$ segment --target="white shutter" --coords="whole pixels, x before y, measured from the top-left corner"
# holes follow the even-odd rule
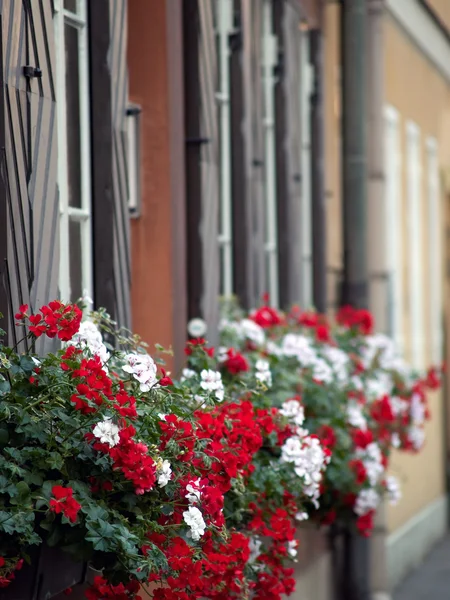
[[[441,233],[439,175],[437,142],[435,138],[429,137],[426,142],[427,196],[428,220],[428,283],[429,305],[429,316],[431,347],[431,360],[435,363],[440,363],[442,359],[442,346],[443,342],[442,333],[442,291],[441,287],[442,267]]]
[[[386,265],[389,276],[389,332],[395,341],[399,351],[403,352],[404,348],[403,313],[404,307],[403,296],[402,266],[403,224],[401,207],[402,193],[402,163],[400,137],[399,115],[396,109],[390,106],[385,106],[385,171],[386,175],[385,198],[386,255]]]
[[[410,307],[410,335],[412,350],[412,358],[413,366],[419,369],[424,367],[424,323],[423,294],[424,284],[422,264],[423,256],[422,222],[421,206],[422,202],[421,191],[422,182],[421,159],[420,130],[415,123],[408,121],[406,128],[407,156],[407,213],[408,235],[408,291]]]

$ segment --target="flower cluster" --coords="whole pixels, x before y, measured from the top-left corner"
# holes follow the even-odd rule
[[[79,306],[53,301],[34,315],[23,305],[15,317],[32,341],[43,335],[61,340],[63,347],[55,353],[37,357],[0,345],[0,588],[10,584],[34,545],[56,544],[79,560],[91,560],[102,573],[86,593],[87,600],[138,600],[142,585],[149,585],[155,600],[227,599],[280,600],[295,589],[291,563],[297,555],[297,523],[309,518],[325,524],[337,519],[351,521],[364,536],[371,532],[373,517],[384,493],[393,502],[400,497],[398,482],[387,472],[393,447],[417,453],[424,441],[424,424],[429,415],[426,390],[439,388],[442,369],[434,368],[424,375],[414,373],[403,361],[389,338],[372,332],[373,320],[369,312],[343,308],[334,327],[324,316],[295,309],[285,315],[266,304],[244,316],[232,310],[220,324],[221,344],[216,351],[202,339],[190,340],[185,349],[187,364],[179,380],[172,380],[159,355],[150,356],[138,337],[118,328],[102,310],[83,321]]]
[[[248,320],[233,306],[221,323],[222,349],[232,348],[250,364],[257,378],[259,360],[266,361],[274,383],[265,394],[298,431],[285,440],[280,460],[294,465],[296,473],[308,475],[312,504],[308,512],[317,521],[328,524],[337,519],[354,524],[363,536],[371,533],[375,511],[385,493],[392,503],[398,501],[400,492],[397,480],[388,473],[390,455],[393,449],[417,452],[425,442],[424,425],[429,416],[426,389],[438,389],[443,370],[435,366],[425,374],[415,373],[399,355],[392,340],[385,335],[373,333],[374,321],[370,311],[344,307],[337,313],[335,326],[323,315],[294,308],[286,315],[266,305],[250,314]],[[329,466],[322,481],[319,472],[324,448],[328,453]],[[302,427],[317,436],[321,446],[304,442]],[[244,332],[244,323],[253,319],[252,340]],[[314,472],[314,455],[318,468]],[[241,378],[250,376],[242,373]]]

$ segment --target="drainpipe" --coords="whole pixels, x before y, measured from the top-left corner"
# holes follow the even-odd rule
[[[342,303],[365,309],[368,305],[367,234],[366,151],[366,53],[366,0],[341,0],[341,50],[342,72],[342,183],[344,266],[344,274],[342,290]]]
[[[377,325],[377,330],[392,334],[392,281],[390,277],[386,244],[384,237],[386,229],[385,215],[386,211],[380,208],[384,206],[385,190],[385,154],[384,150],[385,138],[384,85],[384,52],[383,29],[385,14],[385,0],[367,0],[367,58],[366,77],[368,129],[367,134],[367,179],[368,221],[371,225],[367,232],[368,263],[369,275],[369,305]],[[386,527],[386,509],[384,501],[377,511],[374,530],[370,540],[371,556],[370,572],[371,576],[371,588],[375,598],[389,599],[389,590],[386,543],[387,532]]]
[[[361,308],[368,308],[367,212],[366,125],[367,120],[366,97],[366,56],[367,0],[341,0],[341,52],[342,74],[342,185],[344,270],[342,290],[342,302]],[[370,542],[345,526],[342,535],[343,554],[342,559],[342,577],[339,591],[341,600],[370,600]]]
[[[311,111],[310,115],[311,129],[311,174],[310,178],[311,190],[312,244],[313,300],[316,310],[321,313],[327,312],[326,249],[326,205],[324,183],[325,174],[324,169],[324,96],[323,92],[324,66],[323,11],[323,3],[319,1],[319,16],[317,26],[309,31],[310,47],[310,60],[313,76],[311,96]]]

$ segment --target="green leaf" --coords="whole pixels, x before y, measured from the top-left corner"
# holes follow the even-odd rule
[[[24,481],[30,485],[41,486],[43,482],[43,476],[38,472],[29,472],[24,475]]]
[[[28,485],[25,481],[21,481],[17,483],[16,487],[18,492],[18,496],[21,501],[23,501],[27,499],[30,495],[30,489]]]
[[[0,379],[0,396],[5,395],[9,392],[10,392],[11,388],[9,381],[5,379]]]
[[[169,516],[169,515],[173,514],[174,510],[172,505],[170,504],[166,505],[163,505],[161,508],[161,512],[165,515]]]
[[[101,520],[97,522],[87,521],[88,533],[86,536],[86,540],[92,543],[94,549],[98,551],[110,551],[115,544],[111,544],[111,540],[114,540],[116,533],[115,528],[107,522]]]
[[[26,373],[31,375],[31,374],[36,366],[34,362],[31,357],[32,356],[26,355],[24,355],[20,357],[20,365],[21,367]]]

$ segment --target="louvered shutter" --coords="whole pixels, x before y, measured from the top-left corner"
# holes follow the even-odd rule
[[[183,3],[185,66],[185,89],[186,171],[187,220],[188,224],[187,240],[188,264],[188,310],[190,318],[201,316],[208,324],[208,338],[213,342],[219,316],[219,248],[218,244],[219,206],[219,156],[217,90],[217,58],[213,14],[213,3],[209,0],[187,0]]]
[[[112,181],[113,203],[113,255],[115,304],[114,313],[116,319],[121,326],[131,327],[131,298],[130,231],[128,203],[127,162],[126,150],[127,146],[126,113],[128,98],[127,43],[127,0],[110,0],[110,47],[108,60],[111,76],[112,148]]]
[[[300,17],[297,9],[287,2],[275,3],[275,25],[280,51],[280,64],[279,77],[276,88],[277,176],[279,269],[280,277],[280,304],[284,309],[294,302],[299,302],[303,298],[302,281],[302,233],[301,229],[302,219],[301,190],[302,176],[301,172],[300,91],[299,81],[301,72],[300,61],[300,36],[299,25]]]
[[[262,44],[262,2],[248,3],[244,2],[242,6],[242,27],[243,31],[246,91],[245,98],[245,112],[247,116],[246,129],[248,137],[248,171],[252,226],[251,247],[253,263],[252,298],[254,305],[261,299],[261,295],[266,291],[266,281],[264,255],[265,224],[264,219],[264,151],[263,116],[262,66],[261,62]]]
[[[210,340],[218,320],[219,312],[219,260],[218,237],[219,193],[219,160],[218,137],[218,112],[216,94],[218,82],[217,55],[213,17],[213,6],[210,0],[199,0],[199,64],[200,86],[200,137],[209,138],[209,143],[202,145],[200,154],[201,170],[201,188],[202,210],[200,226],[203,248],[202,265],[204,276],[204,284],[202,298],[202,314],[208,325]]]
[[[28,303],[34,310],[58,295],[59,240],[58,229],[58,200],[56,170],[57,164],[56,117],[54,80],[55,74],[55,50],[52,2],[37,3],[24,0],[5,0],[0,6],[2,22],[2,70],[3,82],[2,139],[0,214],[1,241],[0,288],[0,310],[9,316],[6,323],[11,342],[15,343],[14,313],[19,304]],[[28,66],[27,78],[23,69]]]

